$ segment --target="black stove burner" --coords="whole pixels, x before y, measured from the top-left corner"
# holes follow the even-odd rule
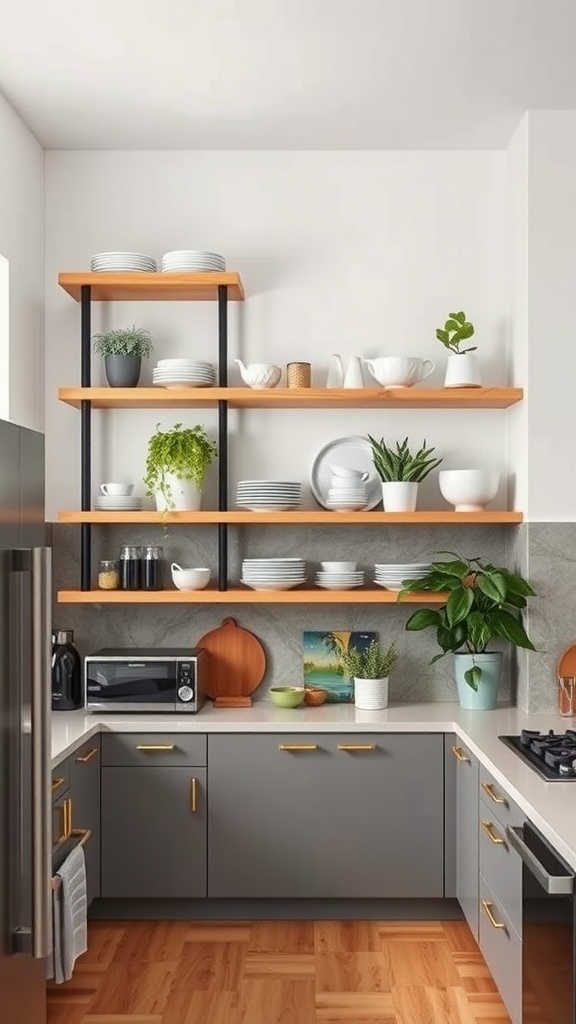
[[[565,733],[557,734],[552,730],[547,733],[543,733],[533,730],[522,730],[521,736],[499,736],[501,740],[512,749],[536,771],[544,778],[549,781],[565,781],[576,780],[576,730],[569,729]]]

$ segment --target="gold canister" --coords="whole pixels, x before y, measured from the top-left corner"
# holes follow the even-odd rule
[[[290,388],[307,388],[311,386],[311,364],[306,362],[292,362],[287,365],[287,386]]]

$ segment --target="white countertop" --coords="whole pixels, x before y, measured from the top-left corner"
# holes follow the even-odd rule
[[[426,732],[456,733],[572,867],[576,869],[576,782],[546,782],[498,739],[499,734],[518,734],[524,728],[563,731],[575,725],[573,720],[554,715],[526,714],[515,708],[504,707],[494,711],[463,711],[457,703],[439,703],[394,705],[383,711],[369,712],[357,710],[353,705],[342,704],[284,710],[267,701],[258,701],[249,709],[216,710],[208,703],[197,715],[106,715],[86,714],[82,711],[54,713],[52,717],[52,763],[54,767],[94,734],[107,731],[148,733],[153,732],[245,733]]]

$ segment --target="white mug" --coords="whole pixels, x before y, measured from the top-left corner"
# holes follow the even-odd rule
[[[101,492],[106,496],[127,496],[131,494],[134,487],[134,483],[107,482],[100,485]]]

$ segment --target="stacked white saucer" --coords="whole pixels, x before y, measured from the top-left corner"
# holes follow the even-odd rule
[[[401,591],[403,581],[418,579],[426,574],[431,567],[431,563],[383,563],[381,564],[375,564],[375,575],[374,582],[378,585],[390,590],[397,591]]]
[[[359,470],[334,465],[330,467],[331,473],[330,483],[326,498],[326,507],[335,511],[349,511],[360,510],[366,507],[368,503],[367,480],[368,474]]]
[[[176,250],[165,253],[162,258],[162,272],[193,272],[208,271],[223,272],[226,268],[225,258],[219,254],[207,251],[197,250]]]
[[[331,590],[347,590],[362,586],[364,582],[364,571],[358,571],[356,562],[341,561],[329,562],[321,562],[321,568],[316,574],[316,585],[324,589]]]
[[[143,498],[132,495],[115,495],[105,496],[101,494],[94,497],[94,509],[101,511],[133,511],[142,510]]]
[[[157,266],[155,259],[149,256],[140,253],[120,252],[107,252],[95,254],[91,259],[90,264],[91,272],[156,272]]]
[[[169,388],[184,387],[209,387],[214,386],[216,380],[215,367],[209,362],[184,358],[160,359],[153,370],[153,384]]]
[[[244,480],[238,482],[236,504],[241,508],[253,511],[288,511],[300,507],[302,503],[302,485],[298,482],[265,479],[263,480]]]
[[[257,591],[281,591],[291,589],[306,581],[306,565],[303,559],[295,557],[289,558],[266,558],[244,559],[242,565],[242,583]]]

